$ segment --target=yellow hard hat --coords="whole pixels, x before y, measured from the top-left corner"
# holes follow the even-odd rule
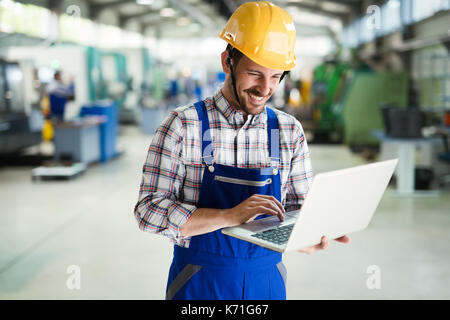
[[[294,51],[296,37],[296,33],[292,18],[286,11],[275,5],[267,1],[259,1],[257,2],[248,2],[237,8],[230,18],[219,36],[221,38],[240,51],[249,58],[258,64],[267,68],[287,71],[295,67],[296,63],[296,59]]]

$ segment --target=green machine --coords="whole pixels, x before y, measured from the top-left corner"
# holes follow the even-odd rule
[[[135,120],[135,110],[126,108],[125,103],[128,95],[132,89],[132,84],[127,72],[127,65],[126,56],[120,53],[112,51],[104,51],[91,47],[87,47],[87,54],[88,77],[89,89],[89,97],[91,102],[108,99],[114,101],[118,108],[120,123],[133,123]]]
[[[335,60],[330,60],[316,67],[314,71],[314,79],[312,88],[313,96],[313,112],[315,125],[313,131],[315,141],[318,137],[333,142],[343,142],[351,146],[378,146],[378,141],[371,135],[371,131],[384,128],[381,109],[383,104],[392,104],[402,107],[407,106],[408,84],[408,75],[403,72],[372,72],[363,62],[355,61],[353,67]]]
[[[348,65],[333,60],[323,63],[315,68],[313,74],[314,78],[312,86],[313,102],[312,100],[313,114],[315,125],[313,129],[315,138],[322,137],[328,141],[330,140],[334,142],[341,141],[343,129],[340,120],[340,114],[332,106],[339,100],[347,78],[347,73],[349,69]]]
[[[102,69],[101,60],[101,53],[98,49],[91,47],[87,47],[87,60],[88,74],[89,94],[89,98],[92,102],[98,99],[104,99],[106,96],[106,87],[104,84]]]
[[[360,71],[353,71],[349,73],[349,80],[344,91],[341,101],[333,106],[334,113],[338,115],[338,122],[342,124],[343,130],[343,139],[345,144],[356,147],[361,146],[377,146],[379,142],[371,134],[371,130],[384,130],[381,107],[385,104],[392,104],[401,107],[407,107],[408,87],[408,75],[404,72],[382,72]]]
[[[149,94],[154,99],[161,102],[164,98],[164,88],[165,76],[164,69],[161,63],[158,62],[153,59],[146,48],[142,48],[143,68],[143,82],[146,91],[145,94]]]
[[[125,100],[130,85],[127,70],[126,57],[122,54],[116,52],[102,51],[92,47],[88,47],[87,50],[88,73],[89,87],[89,96],[91,101],[101,100],[109,98],[114,100],[120,108]]]

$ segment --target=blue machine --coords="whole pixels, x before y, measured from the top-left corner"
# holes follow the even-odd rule
[[[118,154],[116,147],[119,124],[118,107],[116,102],[106,101],[98,101],[98,102],[81,108],[80,115],[81,117],[90,116],[105,116],[107,121],[100,125],[100,159],[102,163],[106,162],[113,157],[117,156]]]

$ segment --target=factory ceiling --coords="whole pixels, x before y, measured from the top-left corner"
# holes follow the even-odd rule
[[[40,5],[60,13],[79,14],[84,18],[116,25],[122,28],[131,28],[143,34],[148,34],[159,37],[217,36],[231,14],[238,6],[248,1],[236,0],[77,0],[66,1],[48,0],[19,0],[19,2]],[[362,0],[272,0],[272,2],[286,9],[293,17],[298,35],[303,36],[328,35],[335,33],[344,25],[363,12],[363,6],[368,1]]]

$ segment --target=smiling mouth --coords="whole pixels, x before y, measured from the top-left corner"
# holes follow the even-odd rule
[[[261,102],[263,101],[265,97],[263,96],[258,95],[250,92],[247,92],[250,98],[255,101],[257,102]]]

